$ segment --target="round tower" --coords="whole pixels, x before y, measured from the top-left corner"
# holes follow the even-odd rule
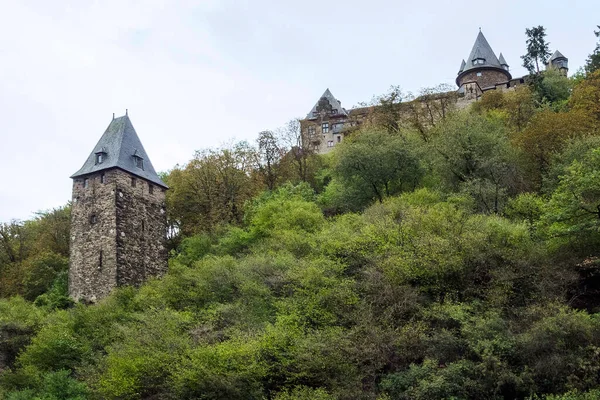
[[[467,61],[463,60],[455,83],[460,87],[467,83],[476,82],[482,90],[493,87],[497,84],[506,82],[512,79],[508,65],[500,53],[500,60],[495,54],[480,30]]]

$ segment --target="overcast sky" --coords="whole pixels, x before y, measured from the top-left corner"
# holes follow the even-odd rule
[[[385,92],[390,85],[399,85],[406,91],[418,92],[419,88],[454,82],[461,60],[468,56],[480,26],[495,53],[503,52],[514,76],[524,75],[519,56],[524,53],[525,28],[540,24],[546,27],[552,50],[558,49],[568,58],[572,73],[581,66],[595,45],[594,29],[600,22],[600,0],[472,1],[380,1],[262,1],[72,0],[0,0],[0,221],[31,218],[33,212],[63,205],[71,198],[71,174],[79,169],[112,119],[112,112],[122,116],[126,109],[157,171],[165,171],[188,161],[197,149],[218,146],[233,139],[253,141],[260,130],[277,128],[290,119],[305,115],[328,86],[346,108]]]

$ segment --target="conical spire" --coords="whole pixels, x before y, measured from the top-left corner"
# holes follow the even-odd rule
[[[493,51],[482,32],[480,31],[477,36],[477,37],[470,54],[467,60],[467,64],[464,70],[465,71],[482,66],[490,66],[501,67],[500,62]],[[475,64],[477,59],[482,60],[479,64]]]
[[[508,68],[508,65],[505,59],[504,58],[502,53],[500,53],[499,57],[499,61],[502,66],[507,66]]]
[[[307,119],[314,118],[321,112],[325,111],[333,115],[348,115],[347,111],[342,107],[341,102],[334,97],[328,87],[315,105],[307,115]]]
[[[463,71],[466,66],[466,63],[464,59],[463,59],[461,63],[460,70],[459,68],[459,73]]]
[[[165,188],[168,187],[158,176],[152,165],[148,156],[127,114],[125,116],[114,118],[88,157],[81,169],[70,177],[73,178],[113,168],[118,168],[145,179]]]

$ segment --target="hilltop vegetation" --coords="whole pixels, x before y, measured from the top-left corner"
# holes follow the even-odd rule
[[[23,223],[16,221],[0,227],[0,398],[16,399],[381,399],[524,399],[579,400],[600,398],[600,116],[600,70],[569,79],[547,71],[534,85],[509,92],[490,92],[466,110],[447,109],[442,116],[424,124],[420,118],[397,122],[396,109],[386,94],[372,118],[326,156],[316,156],[300,143],[297,123],[276,132],[261,132],[256,149],[245,142],[227,148],[197,152],[191,161],[167,173],[171,255],[169,273],[138,288],[121,288],[96,305],[73,304],[66,295],[69,207],[53,210]]]

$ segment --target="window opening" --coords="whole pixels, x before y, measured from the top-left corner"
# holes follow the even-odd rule
[[[131,181],[131,185],[132,187],[136,187],[136,178],[133,178],[132,176]]]
[[[97,222],[97,218],[96,214],[92,214],[90,218],[90,223],[92,224],[96,224]]]
[[[100,183],[104,184],[105,183],[106,183],[105,175],[103,172],[100,177]]]
[[[88,188],[89,184],[89,179],[87,178],[84,179],[84,185],[83,183],[84,188]]]
[[[135,165],[136,167],[143,170],[144,168],[143,158],[140,157],[136,155],[134,155],[134,159]]]
[[[148,185],[149,187],[149,193],[152,194],[153,194],[154,189],[153,185],[149,183]]]
[[[104,251],[100,250],[99,259],[99,268],[102,268],[103,264],[103,252]]]
[[[323,124],[322,122],[322,132],[324,133],[328,133],[329,131],[329,124],[328,122],[324,122]]]

